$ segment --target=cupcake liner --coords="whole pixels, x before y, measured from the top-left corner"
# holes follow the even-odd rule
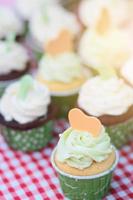
[[[133,139],[133,118],[125,122],[121,123],[117,125],[106,127],[106,129],[110,137],[113,144],[119,149],[126,144],[131,140]]]
[[[4,137],[9,146],[16,150],[20,150],[26,152],[36,151],[41,149],[46,146],[46,144],[50,141],[52,137],[51,133],[53,128],[53,123],[54,122],[50,121],[48,122],[42,126],[41,127],[35,128],[28,130],[22,131],[9,128],[8,128],[4,126],[2,130],[2,134]]]
[[[52,102],[57,106],[59,110],[58,111],[58,116],[56,117],[61,118],[67,118],[69,110],[73,108],[74,107],[75,107],[78,95],[77,92],[76,94],[63,96],[52,96]]]
[[[65,173],[58,169],[54,162],[54,156],[55,150],[52,155],[52,164],[54,168],[55,168],[59,175],[59,178],[61,186],[63,192],[66,197],[72,200],[82,200],[80,199],[89,200],[101,200],[107,194],[109,190],[113,172],[118,162],[118,153],[116,150],[116,160],[113,166],[108,170],[103,173],[97,175],[91,176],[73,176]]]

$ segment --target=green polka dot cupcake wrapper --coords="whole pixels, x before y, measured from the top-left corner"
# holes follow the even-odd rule
[[[58,116],[56,117],[61,118],[63,118],[61,117],[66,118],[67,118],[69,110],[73,108],[74,107],[75,107],[78,95],[79,94],[73,94],[75,95],[67,96],[52,96],[52,100],[53,104],[55,104],[58,108]]]
[[[109,135],[113,144],[119,149],[129,142],[129,141],[133,139],[133,118],[123,123],[117,124],[119,125],[111,126],[106,128]]]
[[[60,184],[63,192],[66,197],[71,200],[102,200],[103,197],[105,197],[109,190],[113,172],[118,162],[118,156],[119,158],[117,151],[116,152],[116,160],[112,168],[105,172],[98,175],[92,176],[73,176],[65,173],[58,169],[54,162],[54,153],[53,153],[51,161],[52,161],[53,166],[56,170],[59,176]]]
[[[3,127],[2,131],[2,135],[3,135],[6,141],[10,147],[16,150],[20,150],[26,152],[36,151],[41,149],[44,148],[51,139],[52,137],[51,133],[53,129],[53,122],[51,121],[49,122],[48,122],[44,125],[38,128],[36,128],[29,130],[23,131],[11,129],[12,128]]]

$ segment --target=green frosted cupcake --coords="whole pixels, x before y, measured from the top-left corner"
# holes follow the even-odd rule
[[[118,162],[118,154],[114,147],[110,144],[110,139],[105,129],[97,118],[89,117],[83,113],[78,109],[73,109],[69,114],[69,119],[71,127],[64,132],[64,133],[60,135],[60,139],[58,144],[53,153],[51,158],[52,164],[59,176],[60,183],[64,194],[66,197],[72,200],[82,200],[80,199],[89,200],[101,200],[107,194],[110,187],[113,172]]]
[[[126,84],[123,80],[118,78],[114,76],[107,79],[103,79],[105,78],[98,76],[96,77],[91,79],[86,82],[83,86],[80,92],[77,105],[89,115],[98,117],[106,128],[111,138],[113,144],[118,148],[120,148],[133,138],[133,88]]]
[[[11,147],[17,150],[28,151],[35,151],[43,148],[50,140],[52,136],[51,134],[53,127],[53,119],[55,115],[55,108],[52,106],[51,101],[49,90],[45,87],[41,85],[30,76],[26,75],[21,80],[14,83],[7,87],[0,101],[0,123],[2,126],[2,134],[9,145]]]
[[[59,113],[58,116],[61,117],[67,117],[68,111],[74,107],[76,103],[78,95],[79,90],[83,84],[86,80],[87,76],[89,77],[90,76],[90,72],[84,68],[78,56],[75,52],[71,52],[65,51],[67,52],[60,53],[54,56],[47,53],[41,60],[39,66],[39,68],[37,74],[37,80],[41,83],[47,85],[51,93],[52,99],[52,101],[56,104],[59,109]]]

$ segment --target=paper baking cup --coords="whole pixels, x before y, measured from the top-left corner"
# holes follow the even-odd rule
[[[55,104],[58,108],[58,113],[57,117],[60,118],[67,118],[69,110],[75,107],[77,101],[78,95],[78,93],[79,89],[75,89],[77,90],[70,91],[72,92],[52,93],[52,100],[53,104]]]
[[[121,123],[117,125],[106,127],[108,133],[110,137],[113,144],[119,149],[129,142],[131,140],[133,140],[133,118],[125,122]]]
[[[53,166],[57,172],[59,176],[60,184],[63,192],[66,197],[72,200],[101,200],[107,194],[109,190],[113,172],[116,167],[116,166],[118,163],[119,155],[118,157],[118,153],[116,150],[116,160],[113,166],[108,170],[103,173],[97,175],[91,176],[76,176],[70,175],[61,171],[56,165],[54,161],[54,159],[55,149],[52,155],[51,160]]]
[[[2,134],[4,137],[9,146],[16,150],[20,150],[26,152],[36,151],[41,149],[46,146],[46,144],[50,141],[52,137],[51,133],[53,129],[53,123],[54,122],[50,121],[49,122],[42,126],[38,128],[35,128],[30,130],[22,131],[9,128],[5,127],[2,128]]]

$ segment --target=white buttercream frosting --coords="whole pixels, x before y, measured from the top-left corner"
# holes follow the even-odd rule
[[[31,122],[42,116],[44,116],[46,115],[48,110],[48,106],[50,103],[50,94],[48,89],[47,88],[47,87],[41,85],[37,82],[35,80],[32,82],[32,86],[28,92],[25,98],[21,98],[19,95],[20,89],[20,81],[14,83],[9,86],[6,90],[0,101],[0,112],[5,119],[6,121],[10,121],[14,120],[21,124],[23,124]]]
[[[65,83],[69,83],[75,79],[76,78],[84,77],[83,76],[83,66],[82,66],[80,58],[74,53],[70,52],[66,53],[65,53],[54,56],[48,55],[46,54],[41,60],[39,65],[38,76],[45,80],[50,81],[59,81]]]
[[[121,70],[121,73],[124,78],[130,83],[133,85],[133,58],[129,60],[128,60]]]
[[[95,68],[102,67],[100,66],[109,67],[113,67],[118,68],[122,66],[130,56],[131,54],[131,48],[129,42],[128,34],[126,32],[115,29],[108,30],[108,31],[103,34],[100,34],[96,32],[96,31],[92,29],[93,30],[87,30],[83,35],[80,42],[79,47],[79,53],[84,63],[90,67]]]
[[[62,30],[68,30],[74,35],[78,33],[80,28],[75,15],[70,12],[67,11],[61,7],[56,5],[49,5],[51,6],[46,6],[37,12],[35,13],[30,22],[30,31],[33,38],[38,42],[41,47],[44,47],[48,41],[55,39],[59,35]],[[44,12],[43,10],[44,8]]]
[[[0,7],[0,38],[3,38],[8,36],[9,34],[14,33],[17,35],[22,34],[24,29],[23,24],[21,20],[19,18],[10,8],[4,7]]]
[[[24,70],[26,67],[27,61],[28,63],[29,58],[28,54],[25,48],[20,44],[16,42],[10,42],[10,43],[7,41],[0,41],[0,74],[7,74],[14,70],[19,71]]]
[[[93,137],[89,132],[74,130],[70,128],[60,135],[60,139],[58,144],[57,147],[57,158],[59,162],[65,163],[72,167],[74,167],[81,170],[85,168],[90,167],[93,162],[101,162],[107,159],[109,155],[112,151],[112,146],[109,137],[104,128],[102,130],[98,137]]]
[[[16,7],[18,11],[23,18],[27,20],[29,20],[36,10],[40,9],[40,7],[44,4],[55,3],[58,1],[56,0],[16,0]]]
[[[115,26],[121,26],[125,24],[129,19],[130,21],[131,16],[130,3],[132,1],[128,0],[83,0],[80,5],[79,8],[79,14],[80,18],[84,25],[85,25],[89,27],[95,27],[99,19],[103,8],[106,8],[111,18],[112,22]]]
[[[99,117],[99,116],[106,115],[113,115],[115,116],[123,114],[128,111],[128,110],[133,104],[133,89],[129,86],[121,79],[114,77],[107,80],[102,79],[102,78],[97,76],[97,77],[91,79],[86,82],[81,89],[78,100],[78,104],[80,108],[84,109],[85,111],[91,115]]]

